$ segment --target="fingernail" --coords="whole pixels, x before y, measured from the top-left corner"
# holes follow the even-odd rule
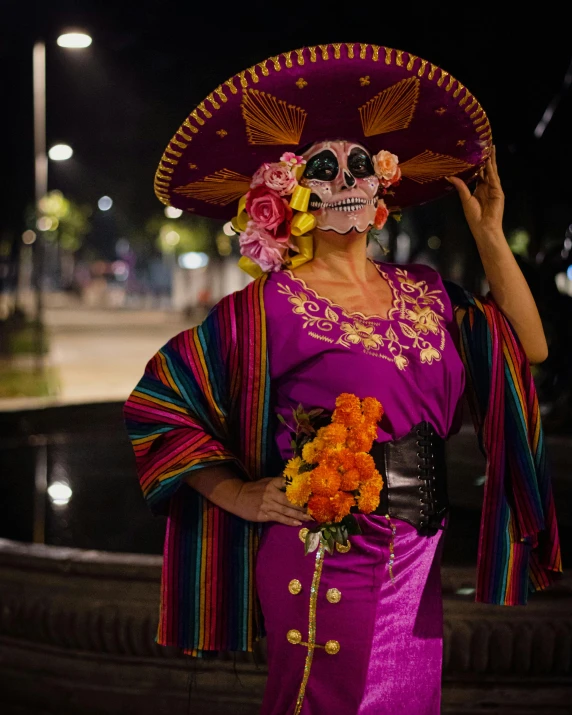
[[[294,525],[300,526],[301,524],[302,526],[302,522],[297,520],[294,520]]]

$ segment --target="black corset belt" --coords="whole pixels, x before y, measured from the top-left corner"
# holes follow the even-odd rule
[[[429,422],[423,421],[416,425],[409,433],[399,440],[382,443],[375,441],[371,452],[378,470],[382,475],[384,483],[380,496],[380,504],[373,514],[404,520],[416,527],[420,535],[433,536],[443,527],[441,523],[449,508],[445,454],[445,440],[436,434],[435,430]]]

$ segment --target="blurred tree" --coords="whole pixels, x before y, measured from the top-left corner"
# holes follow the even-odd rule
[[[59,191],[54,190],[48,193],[39,203],[41,215],[36,223],[34,207],[29,207],[27,218],[28,227],[37,230],[43,231],[44,238],[48,243],[59,244],[60,248],[71,253],[75,252],[81,247],[83,239],[90,228],[89,219],[92,212],[90,207],[85,205],[80,206],[65,196]]]
[[[203,252],[212,255],[216,250],[215,233],[212,222],[207,219],[184,215],[176,219],[168,219],[160,215],[155,215],[147,222],[146,231],[148,236],[161,253],[179,255],[190,251]]]

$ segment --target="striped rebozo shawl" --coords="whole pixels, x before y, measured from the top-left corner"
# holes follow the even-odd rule
[[[142,492],[153,514],[167,516],[161,587],[160,622],[155,640],[160,645],[180,647],[185,653],[199,656],[208,651],[228,650],[251,651],[255,640],[265,634],[254,583],[254,567],[261,525],[240,519],[214,505],[189,486],[184,479],[194,470],[221,462],[231,464],[242,478],[253,480],[281,472],[273,437],[263,288],[266,274],[245,288],[221,300],[199,326],[176,335],[153,356],[124,407],[126,426],[133,445]],[[479,440],[488,462],[478,550],[476,601],[507,605],[526,604],[528,593],[546,588],[562,569],[559,542],[551,485],[546,471],[545,450],[537,398],[528,362],[512,329],[492,299],[480,299],[451,283],[447,288],[455,305],[463,307],[461,351],[472,391],[470,399]]]

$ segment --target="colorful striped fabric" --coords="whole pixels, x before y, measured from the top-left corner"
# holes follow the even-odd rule
[[[176,335],[151,359],[124,408],[127,429],[133,444],[142,491],[153,513],[167,515],[161,590],[160,620],[155,642],[161,645],[181,647],[185,653],[200,656],[209,650],[251,651],[255,640],[263,636],[263,622],[255,591],[254,572],[260,527],[221,510],[189,487],[184,478],[194,470],[221,462],[230,463],[245,480],[279,474],[280,466],[271,430],[270,387],[263,292],[266,274],[218,303],[201,325]],[[446,285],[453,303],[465,309],[461,322],[461,347],[477,434],[488,463],[479,539],[476,601],[508,605],[525,604],[529,592],[546,588],[562,570],[559,541],[537,397],[526,357],[510,325],[492,299],[481,299],[450,283]]]
[[[127,429],[133,445],[142,491],[153,513],[167,515],[161,590],[160,621],[155,641],[161,645],[182,647],[187,654],[200,655],[205,651],[230,650],[252,650],[254,640],[262,635],[262,623],[255,593],[253,564],[259,537],[259,525],[240,519],[214,505],[187,485],[184,478],[196,469],[222,462],[231,463],[244,478],[255,479],[269,475],[272,440],[268,437],[270,389],[266,355],[266,327],[262,294],[266,275],[218,303],[200,326],[177,334],[149,361],[142,378],[123,407]]]
[[[469,401],[480,446],[486,458],[486,476],[480,528],[477,564],[476,602],[505,605],[525,605],[529,593],[547,588],[562,571],[560,546],[553,495],[546,462],[546,453],[538,400],[528,360],[512,327],[490,294],[485,298],[475,296],[457,285],[444,281],[452,302],[465,310],[460,312],[461,352],[466,370]]]

